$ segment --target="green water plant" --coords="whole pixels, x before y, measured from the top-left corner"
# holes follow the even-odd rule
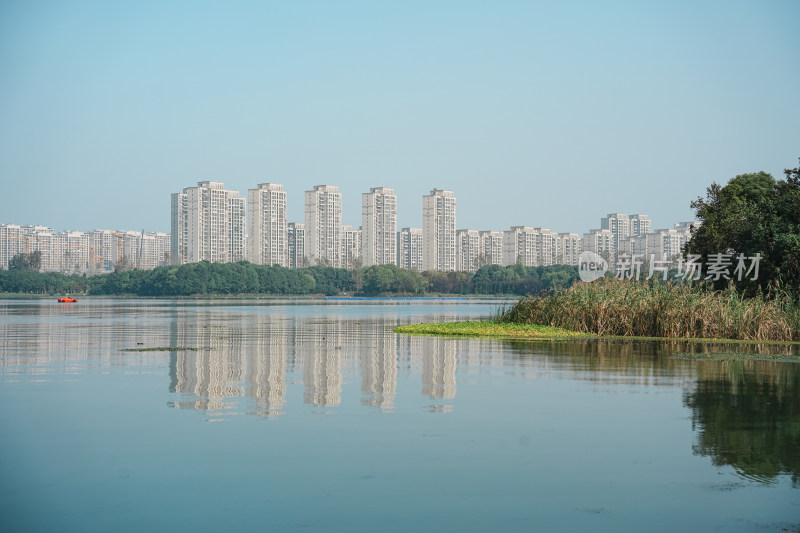
[[[463,322],[428,323],[398,326],[394,328],[394,332],[427,335],[488,337],[505,337],[539,339],[563,339],[579,337],[590,337],[591,335],[556,327],[533,324],[524,324],[504,323],[493,321],[471,321]]]

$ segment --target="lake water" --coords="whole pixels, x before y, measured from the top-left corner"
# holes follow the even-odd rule
[[[467,301],[185,301],[85,299],[74,305],[45,300],[0,300],[0,530],[5,531],[564,531],[800,531],[800,364],[770,361],[697,361],[674,357],[679,351],[722,351],[742,348],[635,341],[520,341],[409,336],[391,332],[396,324],[482,318],[497,310],[499,303]],[[197,349],[177,351],[123,351],[172,346]]]

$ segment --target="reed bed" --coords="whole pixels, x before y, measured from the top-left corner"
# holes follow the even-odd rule
[[[547,325],[584,333],[603,335],[681,338],[708,338],[777,341],[800,341],[800,307],[789,298],[768,299],[763,297],[744,298],[733,289],[715,291],[703,286],[691,286],[682,284],[642,283],[607,278],[590,283],[577,283],[567,290],[549,295],[524,298],[510,308],[500,311],[497,318],[500,322]]]

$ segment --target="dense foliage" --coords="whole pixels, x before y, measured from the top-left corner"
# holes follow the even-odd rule
[[[9,260],[8,267],[9,270],[16,270],[37,271],[41,268],[42,252],[38,250],[28,253],[20,253],[15,255]]]
[[[699,198],[691,204],[703,225],[693,230],[691,239],[686,248],[686,254],[700,254],[704,264],[708,264],[710,254],[728,253],[743,254],[747,257],[761,256],[758,279],[754,280],[749,276],[733,280],[739,290],[750,296],[760,292],[773,296],[788,293],[800,299],[800,168],[785,170],[786,180],[776,180],[769,174],[762,172],[737,176],[724,186],[714,183],[708,188],[706,198]],[[722,289],[729,281],[721,278],[716,283],[716,288]]]
[[[57,293],[72,294],[84,294],[88,292],[91,279],[81,275],[66,275],[59,273],[42,273],[31,271],[14,269],[16,270],[0,270],[0,292],[11,293],[36,294],[53,294]]]
[[[391,295],[462,294],[506,294],[525,295],[570,286],[577,277],[577,268],[568,266],[536,267],[486,265],[474,274],[463,272],[420,272],[405,270],[393,265],[371,266],[353,270],[320,266],[297,269],[259,265],[244,262],[223,264],[219,263],[200,262],[176,266],[161,267],[151,270],[120,270],[107,274],[88,276],[35,272],[23,269],[0,271],[0,292],[45,294],[62,293],[103,295],[174,296],[250,294],[261,295],[356,294],[370,296]]]

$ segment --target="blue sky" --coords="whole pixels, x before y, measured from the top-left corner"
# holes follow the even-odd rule
[[[273,2],[101,2],[4,0],[0,6],[0,222],[49,225],[58,230],[104,228],[169,231],[169,194],[210,178],[242,192],[264,181],[282,183],[289,194],[289,221],[303,220],[303,192],[318,184],[338,185],[343,195],[344,223],[360,226],[360,194],[377,185],[396,188],[401,226],[421,226],[422,196],[435,187],[455,190],[459,228],[504,230],[513,225],[531,225],[581,233],[597,226],[607,212],[648,213],[659,228],[693,217],[689,205],[713,181],[723,182],[740,173],[763,170],[779,177],[800,158],[800,2],[472,2],[468,1],[338,2],[295,1]]]

